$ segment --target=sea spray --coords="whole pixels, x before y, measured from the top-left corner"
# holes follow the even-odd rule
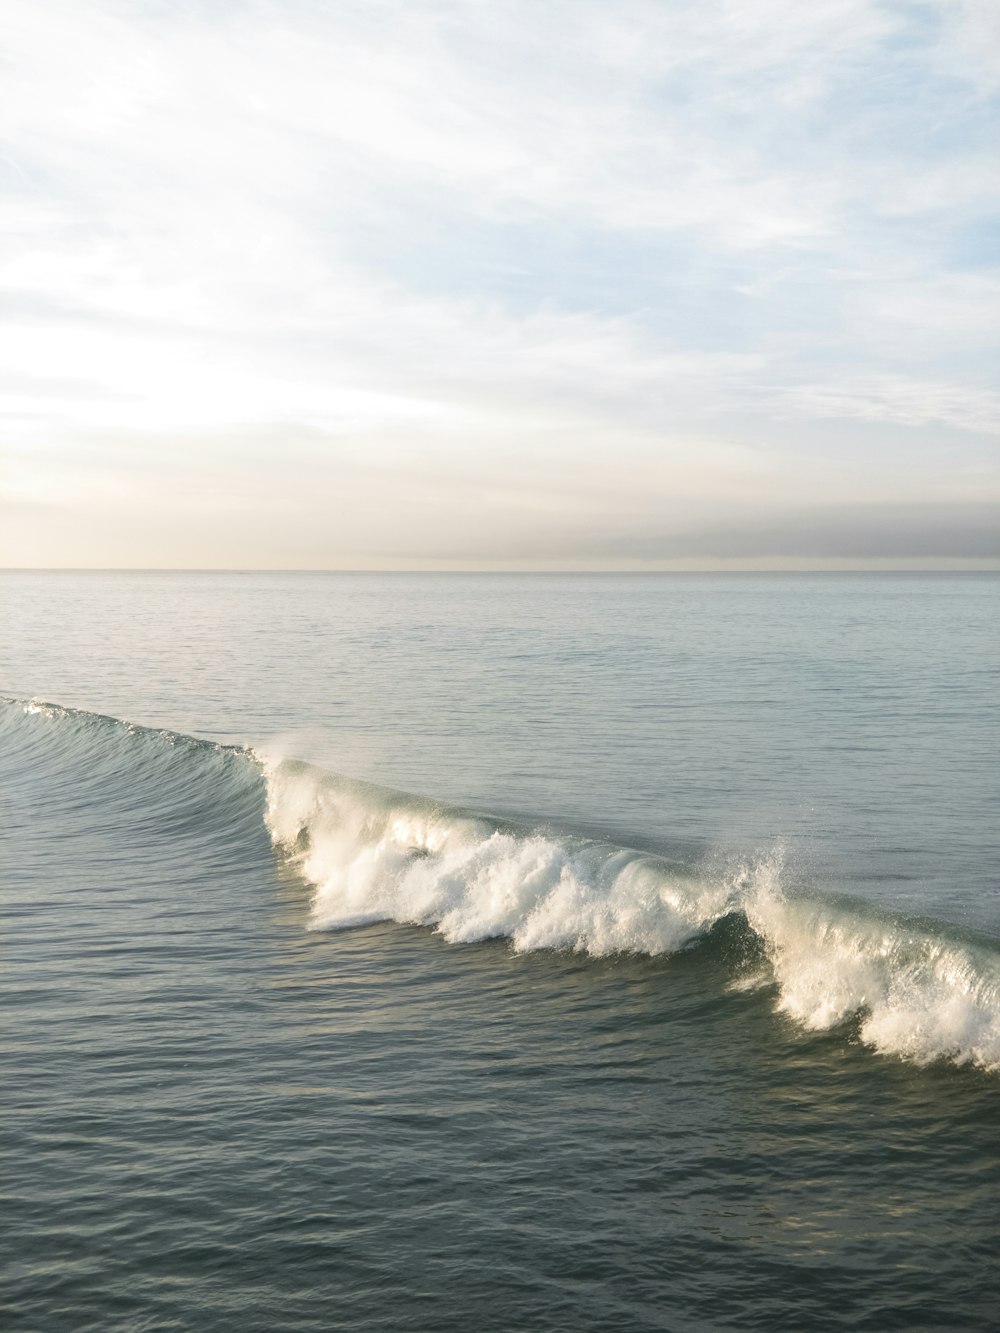
[[[314,885],[313,925],[330,929],[383,918],[435,927],[452,943],[507,936],[518,951],[560,947],[599,956],[617,953],[667,954],[684,947],[736,906],[735,884],[702,882],[688,877],[659,858],[590,839],[521,828],[324,773],[298,763],[264,761],[269,790],[268,823],[276,842],[297,856],[302,875]]]
[[[659,857],[599,841],[484,818],[455,808],[323,772],[295,761],[261,758],[268,789],[268,824],[275,843],[291,855],[313,889],[312,924],[316,929],[336,929],[385,919],[433,927],[452,943],[507,937],[515,950],[568,949],[599,957],[619,953],[668,955],[701,941],[722,918],[738,917],[757,948],[745,951],[767,965],[734,979],[733,989],[774,986],[777,1009],[808,1030],[829,1030],[855,1020],[862,1040],[876,1050],[924,1063],[943,1058],[1000,1071],[1000,953],[992,941],[950,938],[945,930],[884,913],[858,900],[789,893],[784,884],[784,853],[780,846],[719,873],[692,874]]]
[[[332,930],[385,919],[431,926],[454,943],[506,936],[515,950],[568,949],[595,956],[626,954],[666,955],[706,945],[720,923],[743,937],[745,968],[736,963],[730,989],[774,988],[776,1009],[807,1030],[821,1031],[851,1025],[870,1048],[923,1064],[942,1059],[1000,1072],[1000,945],[992,938],[882,910],[862,900],[791,891],[780,847],[728,867],[693,873],[662,858],[605,842],[504,821],[324,772],[308,765],[53,704],[9,699],[0,701],[0,734],[7,754],[19,756],[28,782],[50,765],[56,779],[61,755],[86,768],[102,786],[102,820],[127,818],[159,831],[170,828],[179,861],[196,842],[212,847],[220,826],[259,829],[263,775],[270,838],[312,886],[311,925]],[[196,789],[211,821],[181,819],[182,796]]]
[[[861,1039],[877,1050],[925,1063],[941,1057],[1000,1070],[1000,956],[992,942],[951,939],[942,928],[879,912],[863,903],[787,897],[769,886],[746,900],[747,923],[763,940],[779,992],[778,1008],[809,1030],[825,1030],[857,1017]]]

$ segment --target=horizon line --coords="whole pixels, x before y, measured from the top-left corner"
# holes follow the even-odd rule
[[[945,574],[1000,574],[1000,561],[963,561],[950,564],[877,565],[873,564],[780,566],[773,565],[741,566],[716,565],[708,566],[518,566],[514,565],[340,566],[117,566],[0,566],[0,574],[242,574],[335,575],[422,574],[575,575],[746,574]]]

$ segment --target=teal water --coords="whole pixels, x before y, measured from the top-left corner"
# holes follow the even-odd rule
[[[1000,1326],[1000,943],[996,808],[998,580],[988,576],[646,576],[4,575],[0,731],[3,909],[4,1326],[16,1329],[984,1329]]]

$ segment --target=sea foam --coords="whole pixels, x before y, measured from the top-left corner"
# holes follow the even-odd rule
[[[665,955],[693,946],[724,918],[738,916],[766,966],[734,977],[733,988],[774,987],[776,1008],[807,1030],[825,1030],[856,1022],[861,1039],[874,1049],[925,1064],[941,1058],[1000,1071],[1000,954],[990,942],[958,939],[933,926],[879,913],[864,902],[790,894],[785,888],[780,848],[716,872],[693,874],[658,857],[595,840],[492,820],[444,805],[328,774],[298,762],[262,757],[268,792],[267,822],[274,841],[290,855],[314,890],[310,922],[316,929],[338,929],[387,919],[432,927],[453,943],[507,936],[515,950],[566,949],[598,956],[620,953]]]
[[[425,925],[456,943],[506,936],[515,950],[566,949],[597,956],[620,954],[666,955],[700,945],[725,918],[741,932],[745,948],[736,951],[730,990],[771,989],[776,1009],[805,1030],[820,1031],[848,1027],[876,1051],[924,1064],[943,1059],[1000,1073],[1000,948],[994,939],[886,912],[862,900],[807,894],[789,887],[780,849],[696,874],[656,856],[596,840],[495,819],[333,774],[303,764],[43,702],[0,699],[2,742],[22,753],[26,774],[36,770],[37,724],[57,730],[63,750],[102,773],[110,802],[169,815],[176,782],[198,783],[219,819],[246,821],[248,828],[260,818],[259,772],[264,775],[270,836],[312,886],[311,926],[334,930],[387,919]],[[212,840],[215,825],[179,826],[185,836]]]

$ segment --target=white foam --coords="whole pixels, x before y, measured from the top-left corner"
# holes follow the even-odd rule
[[[313,885],[312,926],[331,930],[386,919],[435,927],[450,942],[468,942],[502,935],[518,950],[569,949],[600,956],[618,953],[669,954],[684,948],[726,915],[741,911],[764,947],[768,968],[734,980],[736,990],[777,984],[777,1008],[808,1030],[825,1030],[858,1019],[862,1039],[877,1050],[925,1063],[940,1057],[1000,1070],[1000,957],[919,928],[818,899],[789,898],[783,890],[781,849],[713,876],[689,877],[656,857],[583,839],[508,828],[413,798],[333,777],[304,765],[264,759],[269,796],[268,823],[275,842],[297,857],[301,872]]]
[[[298,851],[300,870],[315,887],[311,922],[318,928],[336,928],[364,921],[390,919],[435,927],[451,942],[467,942],[498,936],[510,937],[516,949],[567,948],[600,955],[618,952],[665,953],[677,950],[731,909],[732,889],[670,878],[663,863],[637,853],[584,840],[505,831],[480,820],[386,795],[384,800],[356,784],[339,783],[302,766],[265,763],[269,794],[268,823],[276,843]]]
[[[749,923],[763,938],[779,989],[778,1008],[809,1030],[827,1029],[859,1016],[861,1040],[878,1050],[924,1064],[942,1058],[1000,1071],[1000,965],[995,951],[952,940],[930,929],[894,920],[882,920],[816,901],[793,900],[771,891],[759,893],[746,905]]]

